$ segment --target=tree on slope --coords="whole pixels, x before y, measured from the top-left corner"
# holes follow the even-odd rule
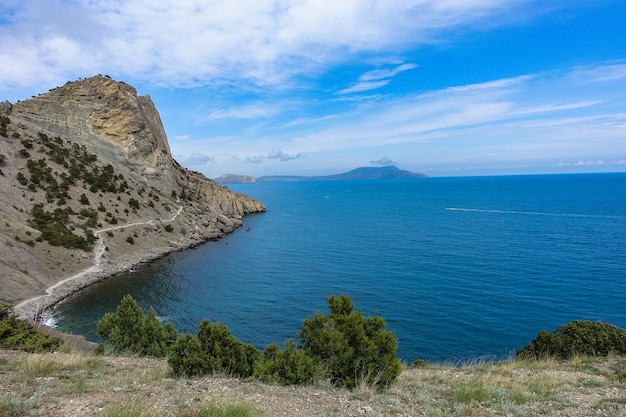
[[[118,351],[129,351],[135,354],[158,357],[167,356],[177,339],[177,331],[171,323],[163,324],[159,321],[152,307],[146,315],[131,295],[126,295],[119,304],[115,313],[106,313],[97,325],[97,334],[105,340],[111,349]]]
[[[355,313],[353,303],[347,295],[338,296],[332,295],[326,299],[331,314],[327,315],[318,312],[305,320],[299,334],[301,348],[319,363],[333,383],[351,388],[361,383],[383,387],[394,383],[400,374],[401,364],[396,355],[398,344],[394,332],[386,330],[386,321],[377,314],[373,317],[364,317],[359,309]]]

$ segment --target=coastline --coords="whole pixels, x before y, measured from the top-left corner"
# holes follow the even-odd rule
[[[141,225],[154,224],[154,220],[122,225],[99,230],[93,233],[97,238],[93,253],[93,265],[69,277],[62,279],[46,289],[45,294],[37,295],[22,301],[12,307],[14,311],[19,317],[40,323],[46,313],[72,295],[96,283],[137,267],[154,261],[172,253],[194,248],[210,241],[214,241],[224,236],[227,233],[217,230],[200,235],[188,236],[174,245],[149,248],[133,259],[125,261],[115,261],[104,257],[105,244],[101,235],[108,231]],[[244,224],[239,218],[230,219],[234,227],[232,232]],[[163,223],[173,222],[182,211],[182,205],[172,219],[156,221]]]

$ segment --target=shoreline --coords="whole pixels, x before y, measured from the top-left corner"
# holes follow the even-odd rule
[[[167,248],[163,248],[159,250],[154,249],[134,260],[123,262],[108,263],[104,265],[94,265],[74,275],[64,279],[51,286],[46,289],[46,294],[44,294],[27,299],[13,306],[13,310],[18,316],[40,322],[40,319],[44,313],[52,309],[74,294],[94,284],[140,266],[157,260],[171,253],[177,252],[193,248],[216,239],[209,237],[201,241],[191,241],[186,245]]]
[[[92,285],[132,269],[155,261],[171,253],[192,249],[208,242],[217,240],[227,233],[217,230],[198,237],[188,237],[178,245],[166,247],[156,247],[147,250],[134,259],[127,261],[112,261],[103,257],[106,247],[100,234],[113,230],[148,224],[153,224],[155,220],[148,221],[122,225],[98,230],[94,234],[97,238],[93,253],[93,265],[69,277],[62,279],[46,289],[45,294],[37,295],[22,301],[13,306],[13,311],[20,317],[44,324],[41,320],[45,313],[53,309],[66,299]],[[162,223],[168,223],[174,221],[184,208],[180,206],[177,212],[170,220],[156,220]],[[235,224],[233,231],[242,225],[241,221],[235,223],[236,219],[232,219]]]

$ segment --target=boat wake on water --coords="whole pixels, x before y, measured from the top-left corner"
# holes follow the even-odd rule
[[[544,216],[567,217],[590,218],[620,218],[625,216],[605,215],[587,214],[565,213],[538,212],[530,211],[503,210],[468,208],[446,207],[445,210],[448,211],[473,212],[485,213],[506,214],[533,215]]]

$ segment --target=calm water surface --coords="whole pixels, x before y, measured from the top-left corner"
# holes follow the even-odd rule
[[[326,311],[326,296],[346,293],[367,316],[378,311],[399,338],[399,356],[405,360],[466,360],[481,356],[502,359],[530,341],[541,328],[551,330],[574,319],[602,320],[626,328],[626,174],[595,174],[360,181],[296,182],[236,185],[230,188],[260,199],[269,211],[245,217],[245,226],[222,239],[185,252],[174,253],[135,272],[122,274],[89,288],[60,306],[59,328],[97,340],[95,325],[105,312],[113,311],[123,296],[130,292],[144,308],[154,307],[158,315],[173,323],[179,331],[195,333],[197,324],[205,317],[226,324],[237,338],[261,347],[295,338],[304,318],[319,310]]]

